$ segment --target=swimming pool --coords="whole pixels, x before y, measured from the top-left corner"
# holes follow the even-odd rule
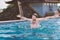
[[[40,22],[41,27],[38,29],[36,29],[36,35],[34,35],[32,34],[32,30],[30,28],[30,22],[28,21],[20,21],[10,22],[6,22],[0,23],[0,40],[57,40],[55,39],[60,40],[60,18],[55,18],[57,19],[51,19],[44,21]]]

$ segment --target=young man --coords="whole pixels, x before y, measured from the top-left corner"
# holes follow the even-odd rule
[[[21,19],[30,21],[31,22],[30,27],[32,30],[33,31],[32,34],[35,35],[36,31],[36,29],[37,31],[39,27],[40,29],[41,25],[40,26],[39,22],[50,19],[50,18],[54,18],[59,17],[59,14],[58,13],[53,16],[49,16],[44,18],[37,18],[37,14],[35,12],[33,16],[32,14],[32,19],[27,18],[23,17],[21,17]]]
[[[23,17],[21,17],[21,19],[30,21],[32,23],[30,25],[31,29],[36,28],[42,27],[39,25],[39,23],[40,21],[49,20],[47,19],[59,17],[59,16],[58,12],[56,15],[56,12],[54,16],[50,16],[42,18],[37,18],[37,14],[35,12],[33,16],[32,14],[32,19],[27,18]]]

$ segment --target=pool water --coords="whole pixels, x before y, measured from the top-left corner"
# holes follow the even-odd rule
[[[30,21],[20,21],[12,22],[0,23],[0,40],[60,40],[60,18],[55,18],[57,19],[48,19],[50,20],[43,21],[39,23],[41,27],[39,27],[39,28],[35,30],[35,33],[33,33],[33,30],[30,29]]]

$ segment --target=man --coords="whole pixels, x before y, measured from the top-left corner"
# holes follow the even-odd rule
[[[18,16],[23,20],[27,20],[31,22],[30,27],[32,28],[30,29],[37,28],[41,27],[39,24],[40,21],[49,20],[47,19],[59,17],[59,15],[56,11],[55,14],[55,15],[42,18],[37,18],[37,14],[35,12],[33,16],[32,14],[32,19],[31,19],[24,17]]]
[[[30,21],[31,22],[30,27],[31,28],[33,32],[31,33],[34,35],[36,35],[37,30],[42,26],[39,24],[39,22],[50,19],[50,18],[54,18],[59,17],[59,14],[58,13],[53,16],[49,16],[44,18],[37,18],[37,14],[35,12],[33,16],[32,14],[32,19],[27,18],[23,17],[20,17],[21,19]]]

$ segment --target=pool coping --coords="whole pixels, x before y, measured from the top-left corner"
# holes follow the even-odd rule
[[[0,23],[4,23],[11,22],[17,22],[18,21],[23,22],[27,20],[23,20],[19,19],[21,20],[12,20],[4,21],[0,21]]]

